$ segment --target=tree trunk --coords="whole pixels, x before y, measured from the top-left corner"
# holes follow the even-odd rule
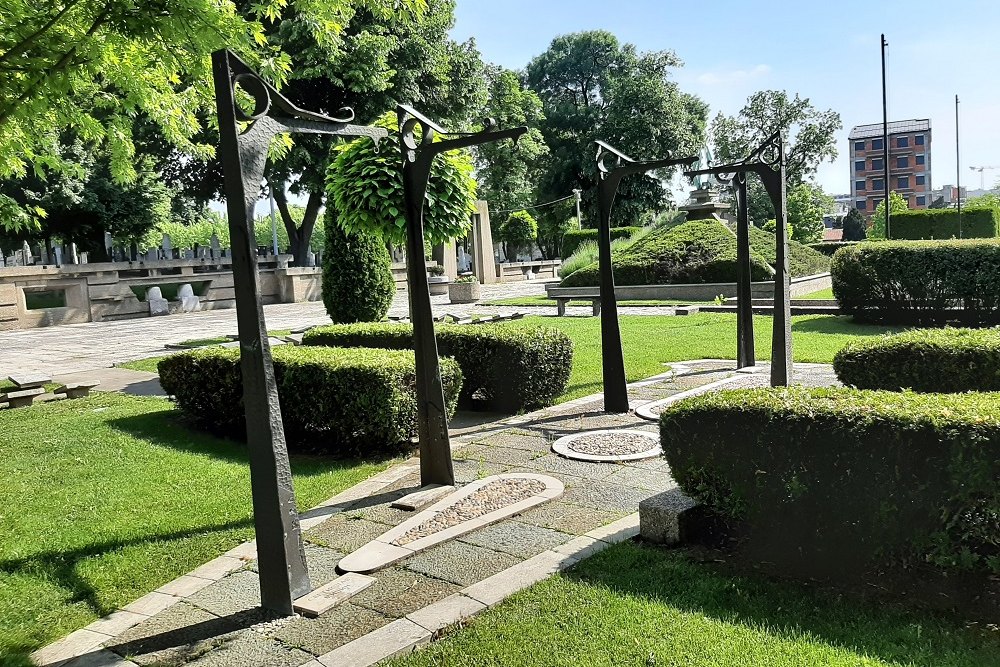
[[[290,250],[294,258],[294,266],[306,266],[306,257],[317,218],[323,203],[323,192],[310,192],[307,202],[301,226],[297,226],[291,215],[284,186],[274,189],[274,196],[277,207],[289,239]]]

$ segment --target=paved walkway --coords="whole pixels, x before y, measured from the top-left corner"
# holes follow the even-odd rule
[[[621,463],[594,463],[564,459],[550,452],[551,442],[563,435],[596,428],[656,430],[656,423],[629,414],[604,414],[600,394],[525,415],[466,429],[453,438],[456,477],[460,485],[503,471],[543,473],[560,479],[566,487],[563,496],[496,524],[433,547],[374,573],[375,584],[317,618],[277,617],[260,610],[254,544],[249,542],[33,655],[38,663],[51,665],[78,655],[62,667],[153,665],[334,667],[367,666],[430,641],[443,629],[612,544],[636,536],[638,528],[637,506],[643,499],[677,486],[661,458]],[[391,502],[419,487],[418,461],[411,459],[362,483],[303,515],[307,558],[314,587],[335,579],[338,560],[413,515],[390,507]],[[704,360],[684,363],[691,371],[680,376],[670,373],[630,385],[629,394],[633,408],[734,375],[732,361]],[[804,364],[796,366],[795,380],[807,384],[830,384],[830,366]],[[742,376],[737,382],[758,385],[761,374]]]
[[[164,345],[191,339],[217,337],[237,333],[236,309],[227,309],[152,318],[68,325],[2,332],[0,336],[0,377],[24,373],[42,373],[51,377],[109,368],[114,364],[164,354]],[[321,301],[302,303],[269,305],[264,307],[268,330],[298,329],[330,322]],[[483,285],[483,300],[543,294],[545,281]],[[512,307],[482,307],[475,304],[451,305],[446,296],[432,298],[435,314],[491,313],[506,314],[529,309]],[[408,312],[407,293],[400,290],[394,298],[390,315],[405,316]]]

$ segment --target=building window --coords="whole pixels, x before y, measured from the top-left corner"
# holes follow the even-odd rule
[[[877,191],[884,190],[884,181],[881,179],[872,179],[872,189]]]
[[[923,154],[919,154],[915,156],[915,164],[919,166],[925,164],[925,155]]]
[[[919,174],[914,178],[917,178],[915,182],[917,186],[921,186],[925,185],[926,177],[924,174]]]
[[[909,168],[908,156],[901,156],[897,158],[897,168]]]
[[[909,188],[909,176],[901,176],[897,178],[897,187],[901,189],[905,189]]]
[[[883,159],[879,158],[874,160],[873,158],[871,168],[873,170],[879,171],[884,168],[884,164]]]
[[[918,195],[916,198],[916,205],[919,206],[925,206],[926,204],[926,196],[922,195]]]
[[[863,160],[857,160],[859,161],[855,161],[855,170],[860,172],[865,170],[865,161]]]
[[[856,181],[855,186],[856,191],[864,191],[866,188],[866,181],[864,180],[860,180]]]
[[[916,146],[920,146],[924,145],[924,135],[916,135],[914,138],[914,143]]]
[[[872,140],[872,150],[883,150],[883,139],[879,138]]]
[[[907,148],[909,145],[909,138],[904,136],[897,138],[897,148]]]
[[[857,210],[861,211],[865,211],[866,209],[866,200],[864,199],[859,199],[857,200],[856,201],[856,206]]]
[[[882,199],[873,199],[872,202],[872,210],[874,211],[882,201]]]
[[[864,151],[865,149],[865,142],[863,141],[857,141],[854,143],[854,147],[855,151]]]

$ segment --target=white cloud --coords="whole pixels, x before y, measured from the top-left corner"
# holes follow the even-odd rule
[[[739,69],[704,73],[697,76],[696,81],[701,84],[707,86],[722,85],[730,85],[764,77],[771,73],[772,69],[769,65],[763,64],[759,64],[750,69]]]

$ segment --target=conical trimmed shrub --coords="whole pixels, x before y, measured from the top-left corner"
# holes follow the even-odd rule
[[[373,235],[361,233],[347,233],[337,224],[335,212],[328,207],[326,217],[326,239],[323,263],[322,298],[327,311],[333,323],[377,322],[385,318],[396,290],[390,266],[390,259],[387,248],[380,238]]]

